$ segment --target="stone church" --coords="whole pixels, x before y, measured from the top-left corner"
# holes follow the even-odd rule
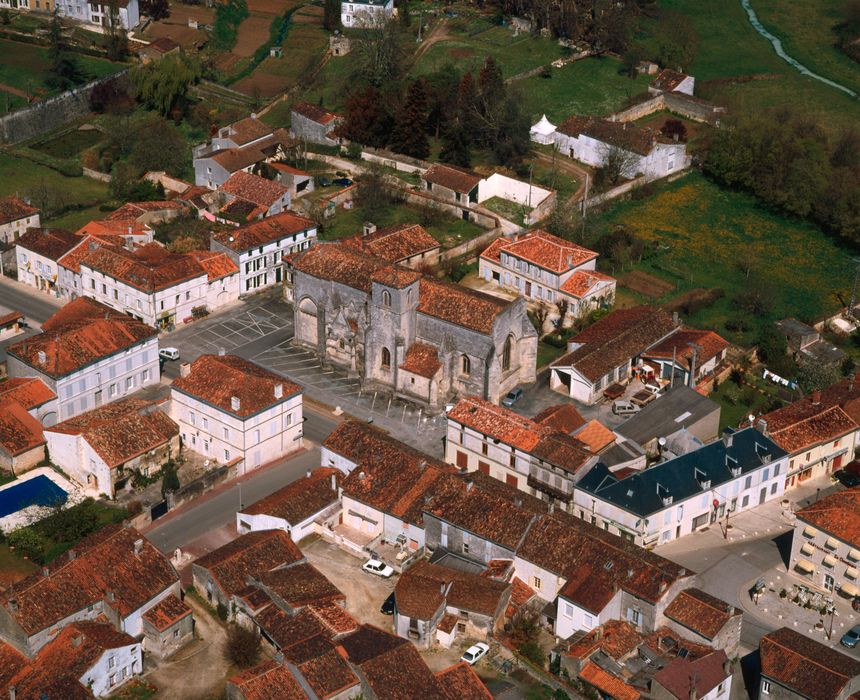
[[[296,345],[313,350],[323,363],[340,367],[361,378],[366,388],[377,388],[437,409],[458,395],[477,395],[496,403],[515,386],[536,380],[537,333],[527,317],[525,300],[507,301],[439,280],[338,243],[322,243],[286,258],[286,297],[293,300]]]

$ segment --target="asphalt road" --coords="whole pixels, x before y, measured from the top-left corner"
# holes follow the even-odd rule
[[[45,293],[40,293],[8,277],[0,277],[0,312],[18,311],[24,314],[27,322],[40,325],[58,310],[61,305],[58,301],[49,297]]]

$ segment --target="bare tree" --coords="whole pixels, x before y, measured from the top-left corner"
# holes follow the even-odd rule
[[[397,22],[387,21],[383,18],[374,14],[363,17],[360,23],[361,33],[351,42],[359,71],[370,84],[379,87],[398,79],[405,65],[405,38],[403,30]]]
[[[639,156],[632,152],[613,145],[605,147],[600,155],[603,163],[595,172],[595,185],[607,189],[620,183],[621,179],[631,179],[636,176],[639,163]]]
[[[532,311],[534,320],[534,324],[539,336],[544,335],[545,329],[545,325],[551,311],[551,306],[545,302],[541,301]]]

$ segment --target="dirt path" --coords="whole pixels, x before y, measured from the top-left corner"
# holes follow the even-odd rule
[[[0,91],[9,93],[23,98],[29,100],[29,96],[26,92],[14,87],[7,85],[3,83],[0,83]]]
[[[431,47],[438,42],[451,39],[450,33],[449,35],[447,18],[443,18],[433,29],[416,51],[412,60],[413,64],[417,62],[427,51]]]
[[[533,150],[531,153],[535,160],[542,162],[544,164],[556,167],[560,170],[568,173],[572,175],[576,178],[578,185],[577,191],[570,197],[570,201],[575,202],[581,201],[584,197],[585,185],[587,179],[591,177],[590,173],[567,157],[559,154],[554,158],[538,150]]]

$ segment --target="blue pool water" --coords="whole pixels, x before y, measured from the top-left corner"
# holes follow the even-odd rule
[[[1,518],[33,505],[50,506],[65,504],[68,494],[47,477],[42,474],[19,484],[0,491],[0,518]]]

